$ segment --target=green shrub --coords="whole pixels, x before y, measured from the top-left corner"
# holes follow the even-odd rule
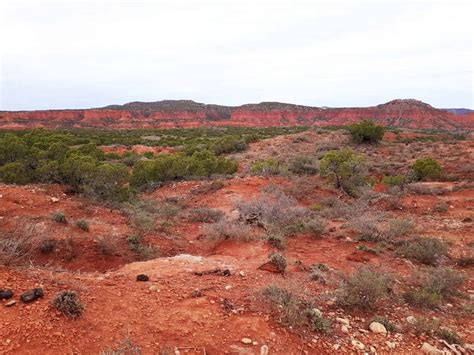
[[[357,154],[350,150],[341,150],[337,151],[331,151],[325,154],[321,160],[320,165],[321,176],[326,177],[332,181],[336,188],[340,188],[352,195],[356,194],[358,187],[367,185],[367,166],[365,157]]]
[[[377,125],[373,122],[369,120],[365,120],[358,123],[353,124],[348,127],[350,133],[354,142],[359,143],[377,143],[381,141],[384,135],[385,129],[384,127]]]
[[[89,223],[85,220],[81,219],[81,220],[76,221],[76,226],[81,229],[87,232],[89,231]]]
[[[72,291],[63,291],[58,294],[55,297],[52,301],[53,306],[67,317],[70,318],[77,318],[81,316],[84,310],[84,307],[79,298],[76,292]]]
[[[318,173],[318,168],[313,158],[309,156],[302,155],[296,157],[291,160],[289,166],[288,170],[293,173],[299,175],[310,175]]]
[[[402,188],[406,185],[407,181],[407,180],[405,175],[394,175],[390,176],[384,176],[383,180],[382,178],[382,183],[390,187],[398,187]]]
[[[424,159],[418,159],[411,167],[414,172],[416,176],[417,180],[421,181],[422,180],[436,180],[440,178],[443,171],[442,166],[435,160],[431,158]]]
[[[389,287],[391,280],[386,274],[375,271],[367,267],[361,267],[352,275],[343,282],[338,299],[339,304],[346,307],[355,307],[363,309],[369,309],[375,307],[377,302],[388,295]]]
[[[255,162],[251,165],[251,172],[254,174],[273,175],[277,175],[281,173],[281,167],[279,162],[273,159],[268,159],[264,160],[259,160]]]
[[[0,167],[0,180],[5,183],[12,184],[26,184],[32,181],[31,177],[31,173],[27,166],[25,162],[21,161],[15,161],[17,162],[12,162]]]
[[[404,242],[397,248],[397,252],[407,258],[418,261],[424,264],[431,265],[436,265],[440,258],[448,255],[448,249],[445,243],[439,239],[435,238],[422,237],[418,237]]]
[[[214,154],[218,155],[231,153],[244,151],[247,147],[247,143],[243,140],[232,136],[226,136],[216,141],[213,145],[213,150]]]
[[[67,222],[67,220],[65,214],[61,212],[54,212],[52,216],[53,221],[58,222],[56,223],[61,223],[66,224]]]

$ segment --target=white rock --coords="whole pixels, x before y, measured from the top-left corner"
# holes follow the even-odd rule
[[[244,277],[245,275],[244,271],[240,271],[239,274],[241,277]]]
[[[315,314],[316,315],[319,317],[322,317],[323,314],[322,313],[318,308],[313,308],[312,310]]]
[[[415,317],[413,316],[408,316],[406,319],[406,321],[410,324],[415,324],[417,321]]]
[[[241,341],[242,343],[247,344],[252,344],[252,340],[249,338],[242,338]]]
[[[260,349],[260,355],[268,355],[269,349],[267,345],[262,345]]]
[[[348,319],[344,318],[337,317],[336,320],[337,321],[340,323],[341,323],[348,326],[350,325],[350,321]]]
[[[440,350],[433,346],[428,343],[424,342],[421,348],[421,351],[426,354],[433,355],[438,355],[438,354],[442,355],[443,353],[444,352]]]
[[[395,349],[397,345],[397,343],[395,342],[386,341],[385,343],[389,349]]]
[[[372,353],[376,353],[376,348],[374,346],[370,346],[370,350]]]
[[[232,211],[231,211],[229,215],[229,219],[232,221],[238,221],[240,218],[240,212],[238,210],[234,210]]]
[[[233,287],[230,285],[226,285],[225,288],[225,290],[229,290]]]
[[[351,342],[353,346],[360,350],[364,350],[365,349],[365,345],[359,341],[354,339]]]
[[[372,322],[371,324],[370,322],[369,328],[372,332],[376,333],[385,334],[387,333],[387,331],[384,325],[378,322]]]
[[[340,348],[340,344],[334,344],[333,347],[336,351],[337,350]]]
[[[60,201],[60,199],[55,197],[51,197],[51,202],[56,203]]]

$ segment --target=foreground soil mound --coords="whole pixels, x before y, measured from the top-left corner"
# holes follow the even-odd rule
[[[235,107],[203,104],[188,100],[168,100],[148,103],[142,102],[135,102],[122,105],[113,105],[97,109],[0,112],[0,129],[52,128],[98,128],[121,129],[152,128],[186,128],[222,126],[265,127],[290,126],[337,126],[349,124],[365,119],[371,119],[386,126],[420,129],[440,129],[451,130],[474,129],[474,121],[471,114],[458,115],[450,111],[438,109],[420,101],[411,100],[394,100],[387,103],[371,107],[355,108],[336,108],[314,107],[272,102],[244,105]]]

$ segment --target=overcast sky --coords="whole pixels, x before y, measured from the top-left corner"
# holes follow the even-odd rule
[[[233,105],[265,101],[278,101],[317,106],[370,106],[398,98],[416,98],[438,107],[461,107],[474,108],[473,1],[375,1],[223,0],[173,1],[149,0],[61,0],[0,0],[0,110],[22,110],[56,108],[88,108],[135,101],[154,101],[166,99],[192,99],[200,102]]]

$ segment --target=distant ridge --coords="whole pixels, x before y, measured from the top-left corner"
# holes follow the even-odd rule
[[[153,102],[132,102],[121,105],[111,105],[99,108],[71,110],[11,111],[0,111],[0,129],[26,129],[40,127],[53,129],[62,128],[96,128],[119,129],[152,128],[187,128],[221,126],[265,127],[302,125],[311,126],[345,125],[365,119],[370,119],[387,126],[418,129],[440,129],[456,131],[474,129],[474,119],[472,110],[462,109],[437,109],[426,103],[413,99],[396,99],[379,105],[370,107],[349,107],[345,108],[315,107],[276,102],[265,102],[235,106],[228,106],[200,103],[190,100],[165,100]]]

